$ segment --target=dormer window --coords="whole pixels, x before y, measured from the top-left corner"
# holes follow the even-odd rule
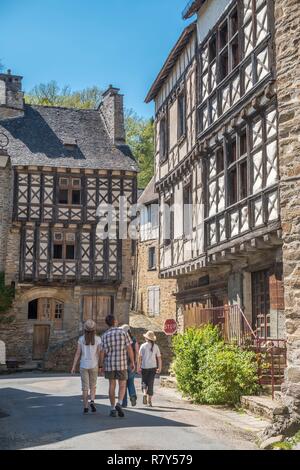
[[[59,177],[59,186],[58,203],[65,205],[81,205],[81,178],[77,178]]]
[[[76,139],[65,139],[63,142],[64,147],[68,150],[73,150],[77,149],[78,146],[77,141]]]

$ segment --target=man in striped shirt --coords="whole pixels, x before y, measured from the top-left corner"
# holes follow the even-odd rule
[[[135,368],[134,361],[134,355],[129,335],[120,328],[118,328],[116,319],[110,314],[106,319],[106,323],[109,328],[104,334],[101,339],[100,366],[105,372],[105,378],[109,380],[109,395],[111,406],[110,416],[116,417],[118,413],[118,417],[124,417],[124,413],[122,407],[122,403],[125,395],[128,376],[127,353],[130,360],[130,366],[133,372]],[[118,402],[115,405],[115,393],[117,380],[119,384]]]

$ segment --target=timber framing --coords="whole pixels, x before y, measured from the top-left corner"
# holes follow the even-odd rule
[[[165,216],[162,209],[160,220],[160,277],[165,278],[180,278],[194,275],[205,270],[249,264],[254,256],[261,253],[262,257],[272,257],[282,246],[281,236],[278,156],[276,78],[274,51],[274,1],[262,0],[257,4],[252,1],[235,0],[230,2],[204,39],[194,49],[194,57],[190,57],[182,69],[184,50],[172,60],[172,53],[167,60],[168,68],[163,67],[147,98],[156,100],[156,134],[157,150],[155,187],[160,196],[161,205],[172,200],[178,205],[174,217],[177,222],[173,239],[166,243],[164,239]],[[184,204],[186,181],[188,181],[192,192],[193,216],[192,240],[187,239],[181,229],[181,221],[180,204]],[[188,96],[186,122],[187,131],[181,141],[178,131],[178,111],[180,97],[183,92]],[[159,146],[161,134],[159,127],[161,120],[165,120],[168,127],[167,143],[169,152],[162,157]],[[199,10],[204,2],[190,2],[186,10],[188,16]],[[176,75],[177,65],[181,63],[181,73]],[[204,13],[200,18],[198,28],[205,19]],[[189,98],[195,96],[194,101]]]
[[[155,80],[146,98],[145,97],[145,102],[148,103],[155,99],[157,95],[163,84],[168,77],[172,68],[185,47],[190,40],[192,35],[196,30],[196,22],[193,22],[185,29],[176,44],[173,48],[159,74]]]
[[[125,197],[129,207],[136,202],[137,183],[135,174],[131,172],[68,169],[56,168],[48,169],[22,166],[15,169],[14,206],[13,218],[15,226],[20,225],[21,232],[20,282],[38,282],[55,283],[58,279],[64,283],[95,283],[122,282],[122,242],[119,238],[118,223],[116,227],[116,238],[101,240],[97,237],[96,228],[101,216],[97,211],[108,204],[113,204],[118,218],[119,201],[121,197]],[[76,183],[81,192],[81,199],[80,204],[60,204],[59,197],[59,186],[67,175]],[[55,250],[55,245],[61,245],[63,239],[63,247],[58,260],[54,253],[60,253],[60,249]],[[71,251],[71,258],[66,258],[66,246],[74,247]]]

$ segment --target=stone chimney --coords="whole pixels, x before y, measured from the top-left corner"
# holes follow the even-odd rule
[[[8,70],[6,74],[0,74],[0,119],[12,118],[22,116],[24,111],[24,94],[22,91],[22,76],[12,75],[11,70]]]
[[[116,145],[125,145],[125,133],[124,116],[124,112],[123,95],[119,94],[120,89],[114,88],[111,84],[106,92],[105,90],[103,95],[103,99],[99,107],[99,110],[105,122],[107,129],[112,141]]]
[[[0,147],[0,272],[5,272],[6,244],[10,225],[11,207],[12,176],[12,170],[11,165],[10,158],[6,150]]]

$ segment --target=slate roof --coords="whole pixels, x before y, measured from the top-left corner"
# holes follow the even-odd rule
[[[138,203],[141,204],[145,205],[149,204],[158,200],[158,194],[155,190],[155,177],[153,177],[141,195],[138,200]]]
[[[104,123],[99,112],[95,110],[84,110],[53,107],[25,105],[24,116],[12,119],[0,119],[0,131],[7,135],[9,139],[8,154],[10,155],[13,166],[19,165],[28,166],[26,165],[42,166],[97,169],[128,171],[138,171],[137,164],[128,145],[114,146],[110,139]],[[77,145],[73,147],[63,145],[76,141]]]

